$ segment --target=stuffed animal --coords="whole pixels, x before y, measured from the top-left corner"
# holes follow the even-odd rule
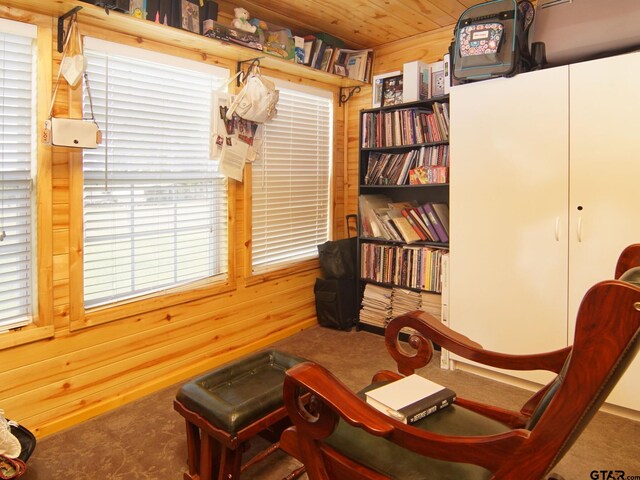
[[[232,27],[245,31],[252,33],[256,33],[256,26],[249,24],[249,13],[246,9],[242,8],[235,8],[234,11],[235,17],[232,23]]]

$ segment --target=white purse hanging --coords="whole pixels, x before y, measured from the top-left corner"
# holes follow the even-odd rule
[[[279,92],[276,88],[274,83],[268,79],[261,76],[257,66],[249,75],[242,90],[237,94],[227,113],[227,118],[231,119],[234,113],[244,119],[258,123],[263,123],[273,118],[277,112],[276,108],[279,98]]]
[[[42,139],[43,143],[55,146],[83,148],[97,148],[102,139],[99,127],[95,119],[88,77],[86,70],[86,60],[82,52],[79,30],[77,24],[77,17],[73,15],[63,52],[62,60],[50,106],[49,117],[45,122]],[[52,116],[53,108],[59,85],[62,74],[71,86],[76,85],[78,80],[84,76],[91,112],[91,118],[65,118]],[[69,42],[74,30],[78,43],[80,53],[69,57],[67,54],[69,50]]]

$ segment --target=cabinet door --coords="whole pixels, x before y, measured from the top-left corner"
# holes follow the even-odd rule
[[[515,354],[542,352],[567,346],[567,287],[568,83],[567,66],[504,78],[453,87],[451,92],[450,269],[450,326],[491,350]],[[529,380],[546,381],[551,375],[536,373],[512,373]]]
[[[587,289],[598,281],[613,277],[616,260],[625,246],[640,242],[639,202],[640,180],[640,96],[638,92],[638,79],[640,75],[640,52],[571,65],[570,70],[571,103],[570,112],[570,164],[571,168],[570,191],[570,255],[569,310],[570,332],[573,328],[579,303]],[[640,377],[640,359],[637,358],[609,398],[610,402],[640,410],[640,389],[637,382]]]

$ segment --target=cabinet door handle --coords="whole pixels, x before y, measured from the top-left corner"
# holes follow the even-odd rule
[[[582,217],[580,216],[577,221],[577,236],[578,242],[582,242]]]
[[[555,237],[556,241],[559,241],[560,227],[560,217],[558,216],[556,217],[555,230]]]

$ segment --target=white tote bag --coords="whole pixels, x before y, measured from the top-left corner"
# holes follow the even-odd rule
[[[275,88],[275,84],[271,81],[263,77],[258,72],[250,75],[241,91],[236,96],[227,113],[227,118],[231,119],[234,113],[244,119],[259,123],[263,123],[273,118],[277,112],[276,108],[279,97],[279,91]]]

